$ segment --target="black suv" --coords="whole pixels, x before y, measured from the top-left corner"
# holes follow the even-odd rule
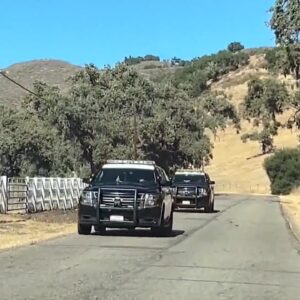
[[[209,175],[203,172],[195,170],[180,170],[176,172],[174,177],[172,181],[172,191],[175,208],[188,208],[199,209],[204,208],[205,212],[214,212],[214,186],[215,182],[210,180]]]
[[[173,210],[171,190],[170,188],[171,184],[164,170],[150,161],[130,161],[110,160],[103,166],[101,170],[83,191],[80,198],[78,214],[78,234],[90,234],[93,225],[96,232],[104,232],[107,227],[116,228],[126,228],[133,229],[137,227],[150,227],[156,234],[163,235],[167,235],[172,232],[173,222]]]

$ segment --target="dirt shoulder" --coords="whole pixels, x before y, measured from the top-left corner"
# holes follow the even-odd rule
[[[76,232],[77,211],[74,210],[70,211],[50,211],[28,215],[14,214],[0,215],[0,250],[17,247],[20,246],[33,244],[41,241]]]
[[[298,240],[300,241],[300,192],[298,192],[287,196],[282,196],[281,199],[281,203],[283,212],[285,215],[291,229],[294,233]]]

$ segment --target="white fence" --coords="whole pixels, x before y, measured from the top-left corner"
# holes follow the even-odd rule
[[[26,207],[29,212],[57,209],[70,209],[76,207],[78,203],[81,191],[84,189],[85,185],[80,178],[55,178],[35,177],[33,178],[27,177],[23,179],[27,187]],[[9,210],[10,196],[9,197],[11,188],[18,185],[19,179],[0,177],[0,206],[2,212],[6,212]]]

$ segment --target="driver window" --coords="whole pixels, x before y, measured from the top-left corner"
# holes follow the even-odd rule
[[[169,180],[169,178],[163,169],[162,168],[162,172],[166,182],[170,181]]]
[[[161,184],[164,184],[162,185],[166,184],[167,181],[166,176],[163,171],[162,169],[158,168],[157,169],[158,173]]]

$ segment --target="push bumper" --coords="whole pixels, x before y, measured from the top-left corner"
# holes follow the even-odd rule
[[[157,206],[156,207],[138,208],[134,209],[130,208],[117,208],[111,207],[98,209],[94,207],[84,205],[80,205],[78,212],[78,222],[81,224],[98,226],[102,226],[114,228],[123,228],[146,227],[159,227],[161,220],[161,207]]]
[[[188,209],[198,209],[203,208],[207,206],[209,201],[209,197],[207,196],[188,197],[184,197],[176,196],[178,197],[174,197],[174,205],[175,209],[185,208]]]

